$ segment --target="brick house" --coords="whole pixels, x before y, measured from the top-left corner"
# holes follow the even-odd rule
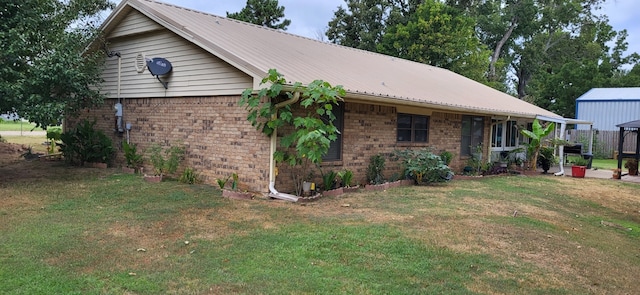
[[[342,85],[348,91],[338,117],[343,132],[323,164],[323,169],[351,169],[359,183],[363,183],[371,155],[390,154],[397,149],[429,147],[436,152],[449,151],[455,155],[451,165],[454,170],[461,171],[475,146],[482,145],[485,157],[519,144],[518,134],[511,131],[515,124],[525,124],[537,117],[560,118],[558,115],[444,69],[383,55],[340,46],[160,2],[143,0],[124,0],[102,24],[109,52],[118,53],[107,58],[101,88],[108,98],[103,107],[85,111],[81,117],[96,118],[98,126],[111,136],[116,146],[125,140],[138,144],[142,151],[154,142],[166,145],[179,140],[187,149],[187,158],[182,167],[193,167],[207,183],[215,184],[216,180],[235,172],[239,174],[242,188],[265,194],[274,186],[283,191],[292,191],[289,177],[282,172],[278,177],[272,164],[270,138],[255,130],[246,119],[247,111],[237,105],[242,91],[248,88],[259,89],[259,84],[269,69],[276,68],[288,81],[306,84],[316,79],[322,79],[334,85]],[[172,72],[155,78],[145,66],[145,59],[163,58],[172,64]],[[120,128],[113,108],[116,103],[122,104]],[[396,164],[388,163],[387,176],[399,171]],[[67,118],[70,127],[81,118]],[[117,160],[123,162],[121,150]]]

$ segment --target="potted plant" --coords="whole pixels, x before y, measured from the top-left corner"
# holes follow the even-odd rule
[[[637,160],[632,158],[633,159],[628,159],[625,164],[624,167],[628,169],[629,173],[629,175],[638,175],[638,162]]]
[[[163,149],[159,144],[154,144],[147,150],[150,154],[149,159],[154,168],[154,175],[145,175],[145,180],[152,182],[161,182],[164,175],[169,175],[175,173],[180,163],[184,157],[185,149],[181,146],[170,146],[166,149]]]
[[[143,155],[137,153],[137,144],[130,144],[125,141],[123,145],[124,156],[126,161],[126,167],[123,167],[123,171],[127,173],[136,173],[142,167],[143,161]]]
[[[555,149],[552,147],[546,146],[542,146],[539,151],[537,160],[537,164],[540,165],[543,171],[543,174],[547,174],[547,173],[551,166],[553,164],[556,162],[555,155],[554,156]]]
[[[586,173],[586,167],[588,164],[588,160],[581,157],[578,157],[573,159],[572,164],[573,162],[572,169],[572,177],[579,178],[584,178]]]
[[[231,176],[224,180],[218,179],[218,184],[222,190],[222,196],[233,199],[250,199],[254,196],[252,193],[244,191],[244,192],[238,190],[239,178],[238,173],[233,173]],[[231,189],[225,189],[225,186],[230,177],[232,181],[231,184]]]

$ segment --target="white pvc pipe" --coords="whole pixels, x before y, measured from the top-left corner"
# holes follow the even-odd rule
[[[297,201],[298,197],[293,195],[281,193],[276,190],[275,185],[276,171],[274,154],[277,147],[277,128],[275,128],[271,135],[270,142],[270,158],[269,181],[269,188],[270,196],[276,198],[283,199],[295,202]],[[290,99],[275,105],[276,114],[273,115],[275,120],[277,117],[277,110],[283,107],[297,102],[300,96],[300,92],[295,92],[293,97]]]

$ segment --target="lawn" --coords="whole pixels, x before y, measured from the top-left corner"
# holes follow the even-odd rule
[[[158,184],[146,184],[140,176],[120,174],[114,169],[69,168],[59,162],[34,161],[0,168],[0,294],[444,294],[631,294],[637,292],[637,275],[640,271],[640,210],[637,185],[618,181],[545,176],[492,177],[454,181],[446,185],[398,188],[380,192],[362,192],[324,199],[304,205],[258,198],[248,201],[223,199],[217,188],[205,185],[186,185],[168,181]]]
[[[17,121],[1,121],[0,124],[0,131],[19,131],[28,132],[32,130],[37,131],[41,131],[44,129],[40,128],[35,128],[35,124],[27,122]]]

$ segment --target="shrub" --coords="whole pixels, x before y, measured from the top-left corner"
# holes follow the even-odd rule
[[[338,172],[338,173],[337,177],[341,179],[341,185],[344,187],[349,187],[352,185],[353,173],[351,170],[345,170]]]
[[[60,137],[62,144],[60,144],[60,149],[66,161],[74,165],[83,165],[87,162],[97,162],[106,163],[110,162],[114,155],[114,150],[111,139],[105,135],[102,131],[94,129],[95,121],[91,122],[84,120],[78,124],[75,129],[61,134]]]
[[[419,184],[445,182],[451,180],[453,176],[453,172],[445,163],[440,156],[434,154],[428,149],[422,149],[420,150],[410,150],[396,151],[395,154],[396,158],[400,159],[404,168],[404,172],[407,177],[415,180]]]
[[[325,191],[327,191],[333,189],[335,185],[335,181],[338,174],[335,171],[331,170],[326,173],[322,173],[323,183],[323,187]]]
[[[384,181],[383,171],[385,167],[385,158],[381,155],[375,155],[370,158],[370,163],[367,169],[366,178],[367,176],[367,182],[371,184],[382,184]]]
[[[194,184],[199,182],[199,174],[195,172],[196,171],[192,168],[189,167],[184,170],[182,174],[179,178],[179,182],[189,184]],[[221,186],[224,187],[224,184]]]
[[[540,148],[537,160],[537,165],[540,165],[544,172],[545,173],[550,169],[551,165],[555,163],[556,162],[555,155],[554,156],[555,149],[552,147],[544,146]]]
[[[135,144],[131,144],[124,141],[123,144],[123,149],[127,167],[136,169],[142,166],[143,161],[143,157],[142,155],[137,153],[137,145]]]
[[[450,164],[452,160],[454,155],[450,152],[448,151],[444,151],[440,153],[440,157],[445,164],[446,165],[450,165]]]
[[[154,144],[147,150],[150,154],[149,158],[151,162],[154,167],[154,174],[157,175],[173,174],[177,169],[184,156],[185,151],[184,147],[180,146],[170,146],[166,149],[162,150],[164,149],[158,144]]]

